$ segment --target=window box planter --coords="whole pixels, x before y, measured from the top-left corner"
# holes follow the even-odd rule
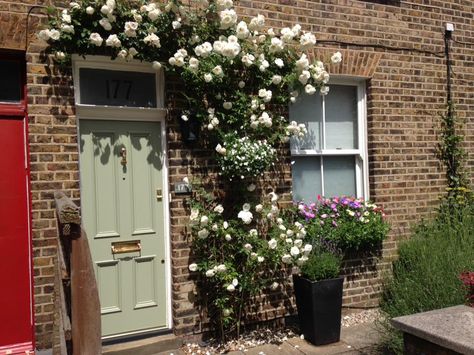
[[[323,345],[340,341],[341,317],[343,282],[343,277],[318,281],[311,281],[298,275],[293,275],[294,288],[301,332],[304,334],[305,339],[315,345]]]

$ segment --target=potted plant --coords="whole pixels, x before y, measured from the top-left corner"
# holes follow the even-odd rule
[[[341,264],[341,257],[333,252],[316,248],[309,256],[307,262],[302,265],[300,269],[300,275],[296,274],[293,275],[293,281],[300,328],[306,340],[315,345],[323,345],[338,342],[340,337],[343,282],[344,278],[339,276]]]

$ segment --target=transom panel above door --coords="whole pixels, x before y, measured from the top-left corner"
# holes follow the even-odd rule
[[[101,307],[103,336],[108,337],[167,327],[166,270],[165,225],[163,199],[163,161],[160,122],[148,122],[80,120],[81,201],[84,227],[88,236],[98,284]]]

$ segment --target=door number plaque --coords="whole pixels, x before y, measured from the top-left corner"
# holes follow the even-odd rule
[[[192,192],[192,188],[190,184],[183,182],[178,182],[180,183],[176,183],[174,187],[174,192],[177,194],[188,194]]]

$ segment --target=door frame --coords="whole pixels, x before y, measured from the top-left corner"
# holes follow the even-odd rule
[[[165,267],[166,307],[166,328],[162,327],[143,331],[132,331],[117,335],[102,337],[103,340],[131,337],[133,336],[172,330],[173,325],[172,310],[172,289],[171,256],[170,219],[169,204],[171,199],[169,188],[168,172],[169,168],[167,149],[166,123],[167,111],[164,107],[164,77],[163,70],[153,70],[151,63],[144,63],[134,60],[128,62],[112,60],[108,57],[98,56],[88,56],[84,58],[74,54],[72,59],[76,114],[77,120],[77,137],[80,138],[80,120],[136,121],[134,122],[159,122],[161,133],[161,146],[163,157],[162,173],[163,201],[164,241],[166,263]],[[155,73],[156,80],[157,108],[93,105],[80,104],[80,79],[79,72],[80,68],[84,68]],[[79,158],[79,174],[81,163]],[[78,150],[80,143],[78,138]],[[79,186],[82,190],[82,182]]]

